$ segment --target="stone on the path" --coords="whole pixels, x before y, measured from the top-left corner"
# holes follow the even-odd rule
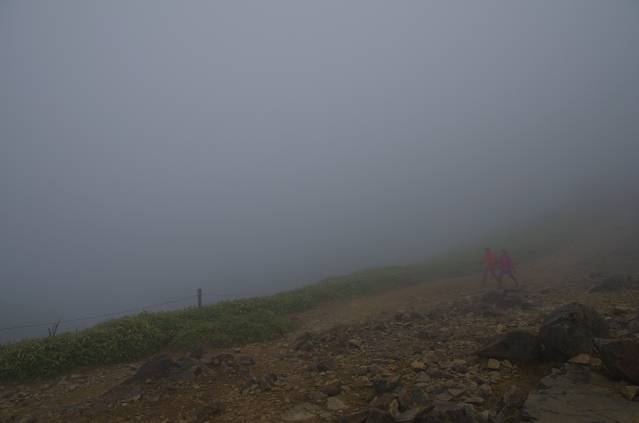
[[[255,365],[255,360],[253,357],[247,356],[242,356],[239,360],[239,364],[243,366],[247,367]]]
[[[198,346],[191,352],[192,353],[188,356],[196,360],[200,360],[201,358],[206,352],[203,346]]]
[[[453,398],[457,398],[461,396],[466,393],[466,391],[465,389],[461,389],[451,388],[447,390],[449,394],[453,396]]]
[[[126,394],[118,398],[119,401],[125,403],[133,401],[136,401],[140,399],[142,395],[140,389],[136,389],[138,388],[132,390]]]
[[[420,383],[424,383],[431,382],[432,380],[430,376],[423,372],[420,372],[418,376],[415,380],[415,382]]]
[[[411,367],[414,371],[418,372],[422,371],[426,369],[426,365],[423,362],[419,361],[415,361],[411,363]]]
[[[221,401],[216,401],[218,402],[211,403],[197,408],[187,413],[186,414],[187,419],[195,420],[201,417],[209,416],[218,414],[222,412],[226,409],[226,404]]]
[[[372,407],[381,408],[387,408],[390,403],[391,403],[392,399],[389,393],[386,393],[382,395],[375,398],[371,401],[369,405]]]
[[[430,398],[427,393],[417,387],[411,390],[409,394],[410,400],[410,407],[414,409],[419,409],[426,406],[431,402]]]
[[[488,360],[487,367],[490,370],[499,370],[500,366],[501,365],[499,361],[491,358],[491,359]]]
[[[614,391],[615,383],[607,379],[598,372],[593,372],[588,367],[572,364],[566,364],[561,370],[542,379],[537,390],[530,392],[519,415],[519,421],[523,423],[568,423],[617,422],[636,422],[639,418],[639,402],[629,401],[619,396],[606,393]]]
[[[464,406],[455,404],[448,401],[442,401],[436,400],[433,403],[417,413],[414,418],[413,423],[473,423],[476,413],[472,405],[468,404]]]
[[[437,395],[437,400],[442,401],[450,401],[455,398],[454,397],[452,394],[447,391],[445,391]]]
[[[151,402],[156,402],[160,399],[159,395],[156,391],[152,390],[147,390],[149,391],[145,391],[142,395],[142,399]]]
[[[590,355],[586,354],[580,354],[568,360],[569,363],[585,365],[590,365],[591,358]]]
[[[386,378],[382,378],[376,379],[373,383],[373,388],[375,392],[379,394],[396,389],[398,386],[401,379],[402,375],[393,375]]]
[[[340,417],[339,422],[340,423],[394,423],[395,421],[392,415],[388,412],[371,407],[367,407],[354,413]]]
[[[326,395],[331,396],[336,396],[340,394],[342,389],[342,384],[340,380],[338,379],[334,379],[333,381],[327,382],[322,390]]]
[[[485,401],[489,401],[492,397],[492,390],[491,386],[487,383],[485,383],[481,385],[477,388],[478,397],[479,396],[485,400]]]
[[[491,357],[513,359],[534,359],[538,358],[541,352],[541,344],[538,336],[531,332],[523,329],[496,335],[475,353],[480,357]]]
[[[334,397],[329,397],[327,400],[327,408],[330,410],[340,410],[346,408],[346,405],[340,400]]]
[[[510,385],[498,399],[491,409],[489,414],[490,418],[496,422],[500,422],[508,418],[510,414],[522,407],[526,399],[526,395],[514,385]]]
[[[431,320],[443,319],[445,316],[443,310],[437,308],[432,310],[427,314],[427,317]]]
[[[264,391],[270,391],[272,388],[272,384],[267,381],[267,378],[263,377],[259,379],[258,384],[261,390]]]
[[[370,373],[373,375],[380,375],[389,374],[389,371],[386,369],[376,364],[372,364],[369,368]]]
[[[574,302],[554,310],[544,320],[539,331],[540,340],[549,352],[560,359],[565,360],[583,353],[589,354],[592,348],[593,338],[609,338],[607,322],[591,307]]]
[[[121,384],[124,385],[134,382],[143,382],[150,378],[161,375],[166,372],[171,364],[173,364],[173,360],[164,354],[160,354],[153,357],[141,365],[134,375]]]
[[[300,421],[312,419],[316,416],[312,411],[318,412],[321,410],[319,406],[314,405],[305,402],[294,407],[287,411],[281,415],[281,419],[285,421]]]
[[[410,408],[410,398],[409,394],[406,389],[403,385],[400,385],[393,393],[393,397],[395,397],[400,405],[401,405],[402,409],[406,409]]]
[[[471,397],[467,398],[464,402],[472,405],[479,406],[483,405],[485,401],[483,398],[474,396],[476,397]]]
[[[639,388],[638,386],[629,385],[624,387],[622,392],[626,399],[631,400],[635,397]]]
[[[394,422],[397,423],[412,423],[417,412],[417,410],[407,410],[404,412],[394,416]]]
[[[189,370],[191,369],[187,369],[185,370],[171,372],[170,375],[171,380],[175,382],[182,382],[191,381],[195,379],[197,375],[196,376],[196,372]]]
[[[354,372],[354,374],[361,376],[363,376],[367,375],[369,371],[367,366],[359,366]]]
[[[620,378],[634,385],[639,385],[639,340],[623,339],[596,339],[593,344],[593,348],[597,353],[606,367],[612,372]]]
[[[352,339],[350,340],[349,341],[349,346],[352,348],[361,348],[362,344],[361,341],[360,341],[356,339]]]
[[[208,353],[206,353],[202,355],[199,360],[203,363],[209,366],[214,364],[215,359]]]
[[[239,389],[240,393],[241,392],[245,390],[250,389],[253,385],[257,385],[258,384],[257,380],[253,377],[250,377]]]
[[[430,365],[439,363],[439,361],[438,357],[434,354],[427,354],[424,357],[425,362]]]

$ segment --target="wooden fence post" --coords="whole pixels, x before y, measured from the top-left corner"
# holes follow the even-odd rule
[[[198,289],[198,294],[197,292],[198,300],[198,308],[201,308],[202,306],[202,289]]]

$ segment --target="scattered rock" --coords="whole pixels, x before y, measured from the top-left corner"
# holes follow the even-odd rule
[[[431,403],[429,396],[421,389],[416,387],[411,390],[409,394],[410,402],[410,408],[415,409],[420,409],[426,406]]]
[[[540,341],[550,353],[563,360],[568,359],[582,353],[589,354],[592,348],[592,342],[594,338],[609,338],[608,327],[604,319],[591,307],[574,302],[554,310],[545,318],[539,332]]]
[[[568,360],[569,363],[585,365],[590,365],[591,359],[590,355],[586,354],[580,354]]]
[[[600,283],[590,288],[589,293],[606,292],[620,290],[625,288],[629,288],[632,284],[628,279],[628,278],[621,275],[616,275],[605,279]]]
[[[468,397],[464,402],[472,405],[479,406],[483,405],[485,401],[484,398],[480,397]]]
[[[331,396],[336,396],[340,394],[342,389],[342,384],[340,380],[336,379],[334,380],[326,383],[323,389],[322,390],[326,395]]]
[[[623,394],[628,400],[633,400],[636,395],[639,388],[638,386],[629,385],[624,387]]]
[[[346,408],[346,405],[340,400],[334,397],[329,397],[327,401],[327,408],[330,410],[340,410]]]
[[[226,409],[226,403],[219,401],[202,406],[201,406],[187,413],[186,414],[187,420],[194,420],[203,417],[210,416],[218,414],[222,412]]]
[[[315,414],[310,411],[320,411],[320,407],[313,405],[309,403],[303,403],[298,405],[287,411],[281,415],[281,419],[285,421],[301,421],[311,419],[315,417]]]
[[[639,384],[639,340],[623,339],[595,339],[593,346],[605,366],[612,372],[619,377],[634,385]]]
[[[206,353],[205,349],[201,346],[197,346],[191,353],[189,357],[194,359],[196,360],[200,360],[202,356]]]
[[[490,370],[499,370],[500,366],[501,365],[499,361],[491,358],[491,359],[488,360],[487,367]]]
[[[497,422],[501,422],[508,418],[514,410],[520,409],[523,405],[526,399],[526,395],[514,385],[510,385],[498,399],[491,409],[489,415],[489,419]]]
[[[414,418],[413,423],[473,423],[476,413],[472,405],[460,406],[448,401],[442,401],[436,400],[433,403],[417,413]]]
[[[385,393],[385,394],[375,398],[371,401],[369,405],[372,407],[381,408],[387,408],[390,404],[392,401],[392,399],[389,393]]]
[[[151,402],[155,402],[159,401],[160,398],[158,393],[157,392],[153,390],[148,390],[150,391],[145,391],[142,395],[142,399]]]
[[[610,394],[613,383],[597,372],[592,372],[588,367],[572,364],[566,364],[562,369],[542,379],[537,390],[530,392],[519,414],[519,421],[525,423],[538,423],[542,422],[557,423],[570,422],[575,423],[612,422],[635,422],[639,417],[639,403]]]
[[[394,375],[387,378],[382,378],[376,379],[373,383],[373,387],[375,391],[379,394],[396,389],[398,385],[401,380],[402,375]]]
[[[352,414],[340,417],[339,422],[340,423],[394,423],[395,421],[391,413],[372,407],[368,407]]]
[[[122,386],[135,382],[142,382],[150,378],[162,375],[166,373],[171,365],[175,362],[166,355],[161,354],[153,357],[149,360],[141,365],[134,375],[129,379],[122,383]]]
[[[411,367],[414,371],[418,372],[422,371],[426,369],[426,365],[422,362],[419,361],[415,361],[411,363]]]
[[[119,401],[125,403],[133,401],[136,401],[140,399],[142,395],[140,389],[134,389],[119,398]]]

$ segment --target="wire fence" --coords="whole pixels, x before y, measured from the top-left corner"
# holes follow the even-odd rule
[[[253,297],[274,295],[280,292],[269,292],[271,293],[249,294],[203,294],[193,295],[170,301],[143,307],[116,312],[86,317],[66,320],[9,327],[0,328],[0,331],[11,330],[54,325],[64,323],[68,323],[107,317],[139,311],[145,310],[160,306],[176,303],[201,296],[218,297],[231,297],[235,298],[242,297]],[[404,269],[398,272],[384,274],[372,277],[350,280],[345,277],[338,277],[341,279],[346,279],[344,282],[352,283],[373,280],[406,273],[409,272],[419,272],[427,269]],[[462,262],[446,266],[438,267],[437,270],[443,270],[454,267],[466,266],[470,262]],[[328,285],[329,278],[324,280]]]

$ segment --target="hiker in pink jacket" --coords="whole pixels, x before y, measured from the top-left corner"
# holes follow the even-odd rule
[[[498,281],[498,285],[501,289],[502,285],[502,278],[505,274],[510,276],[510,278],[514,280],[517,288],[520,285],[514,275],[516,271],[512,258],[508,254],[506,250],[502,249],[501,254],[497,262],[497,266],[501,268],[501,269]]]

